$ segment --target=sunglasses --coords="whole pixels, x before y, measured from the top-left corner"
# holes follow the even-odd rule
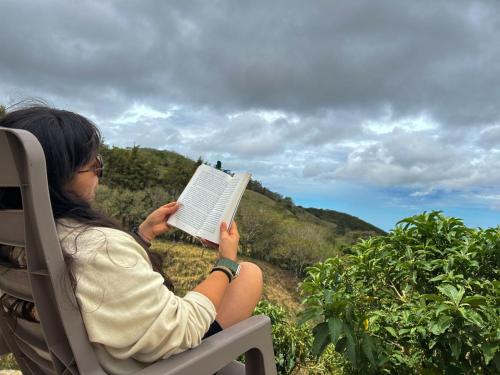
[[[103,174],[104,166],[103,159],[101,155],[99,153],[96,157],[96,161],[90,169],[78,171],[78,173],[93,172],[95,173],[97,177],[101,178]]]

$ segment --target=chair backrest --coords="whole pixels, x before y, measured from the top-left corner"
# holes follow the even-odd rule
[[[57,233],[50,202],[44,153],[38,140],[28,131],[0,127],[0,295],[0,354],[10,351],[14,354],[24,375],[61,374],[102,375],[106,374],[100,365],[88,337],[71,285]],[[187,375],[198,373],[244,374],[275,375],[276,371],[271,333],[270,318],[263,316],[253,316],[208,338],[198,347],[154,363],[142,370],[140,374],[168,374]],[[39,319],[23,314],[13,314],[14,307],[33,306],[33,302]],[[2,260],[5,247],[13,249],[8,256],[18,255],[21,248],[25,261]],[[245,353],[245,365],[233,360]]]
[[[59,242],[52,213],[49,195],[44,154],[41,145],[35,137],[27,131],[0,127],[0,204],[2,200],[2,191],[20,192],[22,206],[0,209],[0,244],[24,248],[27,262],[26,268],[12,267],[5,263],[0,264],[0,291],[19,300],[35,303],[40,322],[34,322],[7,314],[2,306],[0,310],[0,327],[3,338],[18,362],[23,374],[105,374],[98,362],[87,335],[83,321],[74,296]]]

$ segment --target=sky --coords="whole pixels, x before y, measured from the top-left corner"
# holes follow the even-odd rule
[[[388,231],[402,218],[432,210],[442,210],[446,215],[459,217],[470,227],[494,227],[500,225],[500,1],[377,1],[367,0],[345,1],[291,0],[259,1],[52,1],[3,0],[0,4],[0,103],[8,106],[25,99],[41,99],[55,107],[78,112],[98,124],[108,144],[124,147],[137,145],[175,151],[193,159],[200,157],[214,165],[218,159],[226,169],[251,172],[254,178],[273,191],[292,198],[297,205],[345,211]]]

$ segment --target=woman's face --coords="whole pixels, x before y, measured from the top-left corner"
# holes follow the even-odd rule
[[[102,163],[96,158],[82,167],[75,175],[71,181],[67,184],[66,188],[81,198],[89,202],[94,201],[96,189],[99,181],[98,172],[99,168],[102,168]]]

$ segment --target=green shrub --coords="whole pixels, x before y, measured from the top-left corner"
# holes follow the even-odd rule
[[[309,353],[309,347],[308,343],[312,339],[307,329],[298,326],[291,322],[290,317],[282,307],[275,305],[263,300],[258,303],[253,315],[264,314],[270,317],[272,326],[273,345],[275,353],[276,364],[279,374],[289,374],[293,371],[295,367],[305,363]]]
[[[312,320],[315,324],[312,351],[319,356],[329,344],[348,359],[352,367],[352,373],[431,374],[498,374],[500,370],[500,322],[499,317],[500,284],[499,280],[500,227],[483,230],[467,228],[459,219],[446,217],[437,211],[403,219],[388,236],[362,240],[352,248],[353,253],[343,258],[331,258],[308,269],[308,274],[301,286],[305,308],[301,315],[301,322]]]
[[[331,374],[338,373],[340,367],[339,362],[341,360],[340,356],[332,351],[328,352],[319,360],[311,354],[311,347],[313,340],[310,325],[298,325],[286,310],[265,300],[261,300],[254,311],[254,315],[264,314],[270,317],[272,325],[273,346],[278,374],[292,374],[302,370],[306,371],[307,374]]]

